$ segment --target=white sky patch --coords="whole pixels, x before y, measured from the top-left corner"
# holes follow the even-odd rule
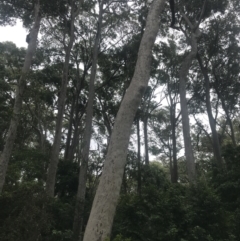
[[[17,47],[27,47],[26,39],[26,35],[28,34],[27,30],[23,28],[22,23],[22,22],[18,20],[15,26],[12,26],[0,27],[0,42],[10,41],[16,44]]]

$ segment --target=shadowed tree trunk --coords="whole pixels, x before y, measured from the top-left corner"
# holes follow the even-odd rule
[[[77,63],[77,86],[75,96],[75,103],[74,108],[75,113],[74,126],[74,132],[71,144],[71,146],[69,142],[69,146],[67,152],[66,154],[65,152],[65,159],[73,161],[75,152],[76,152],[76,148],[79,141],[79,125],[82,117],[85,111],[85,106],[82,104],[86,104],[81,102],[80,101],[80,96],[82,83],[83,81],[84,83],[88,68],[88,67],[84,69],[83,75],[81,79],[80,76],[79,63]]]
[[[62,84],[60,94],[58,101],[58,112],[57,116],[55,132],[54,141],[51,152],[46,184],[46,193],[51,197],[55,196],[54,195],[54,189],[55,185],[57,168],[59,160],[59,154],[61,141],[63,117],[65,108],[65,102],[67,89],[68,79],[68,75],[70,56],[74,40],[74,22],[80,11],[81,5],[83,1],[84,0],[80,0],[78,8],[75,12],[74,9],[74,0],[71,0],[71,24],[70,37],[69,42],[66,48],[65,58],[62,77]]]
[[[176,125],[175,108],[175,104],[172,103],[171,96],[170,98],[171,102],[170,111],[171,127],[172,141],[172,155],[173,163],[171,173],[171,179],[172,183],[177,183],[178,181],[178,174],[177,157],[177,151],[176,134]]]
[[[160,15],[164,7],[165,0],[155,0],[151,5],[148,15],[145,31],[142,38],[138,54],[138,57],[134,74],[130,85],[126,92],[119,109],[115,122],[111,137],[105,162],[103,171],[97,191],[94,200],[92,208],[84,236],[84,241],[104,241],[110,237],[111,230],[123,177],[124,169],[126,161],[127,150],[133,121],[142,98],[148,84],[150,73],[150,69],[152,57],[152,49],[158,32]]]
[[[145,165],[149,165],[149,158],[148,143],[148,127],[147,129],[148,123],[148,118],[149,117],[145,116],[143,121],[144,131],[144,139],[145,155]],[[146,115],[148,115],[147,111],[145,114]]]
[[[13,147],[17,132],[17,130],[21,113],[22,107],[23,95],[25,88],[27,75],[30,69],[33,56],[36,50],[38,33],[39,33],[41,19],[40,8],[40,0],[37,0],[34,7],[35,11],[34,24],[28,36],[29,41],[28,42],[28,47],[26,53],[24,64],[20,78],[17,85],[15,100],[13,110],[11,121],[6,140],[5,145],[0,157],[0,193],[2,192],[3,186],[5,182],[5,178],[8,166],[9,160],[11,156]]]
[[[141,194],[141,147],[140,140],[141,142],[140,137],[140,123],[139,123],[140,121],[138,116],[136,121],[137,123],[137,157],[138,155],[137,166],[138,170],[137,175],[137,191],[140,196]]]
[[[82,239],[83,214],[84,210],[85,197],[87,177],[87,172],[90,146],[92,129],[93,107],[94,102],[95,90],[95,83],[97,67],[98,56],[100,39],[101,33],[102,22],[103,8],[104,1],[102,0],[99,7],[99,12],[97,28],[97,32],[93,49],[93,58],[90,78],[89,89],[89,93],[87,106],[86,113],[85,127],[83,137],[82,154],[81,165],[79,175],[77,198],[75,208],[75,213],[74,218],[73,229],[74,241],[81,241]]]
[[[64,160],[70,160],[68,159],[68,155],[70,147],[70,146],[72,135],[73,120],[74,116],[75,104],[75,96],[74,96],[72,101],[70,115],[69,124],[67,137],[65,151],[64,156]]]
[[[173,161],[170,172],[171,176],[171,182],[173,183],[177,183],[178,181],[178,172],[177,153],[177,136],[176,132],[177,128],[177,122],[180,115],[180,113],[176,118],[176,106],[178,102],[178,86],[174,77],[173,75],[172,78],[174,82],[170,82],[170,80],[167,84],[167,88],[169,101],[170,119],[172,147],[170,150],[172,149],[172,161]],[[174,62],[173,65],[171,66],[174,66]]]

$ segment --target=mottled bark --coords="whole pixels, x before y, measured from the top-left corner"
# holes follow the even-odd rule
[[[59,160],[59,154],[61,141],[63,117],[65,108],[65,104],[67,88],[68,80],[68,75],[70,56],[74,40],[74,25],[75,19],[79,13],[82,1],[78,1],[80,2],[77,11],[74,11],[74,7],[75,5],[72,0],[71,3],[71,24],[70,37],[69,42],[66,48],[65,58],[62,76],[62,82],[59,99],[58,100],[58,110],[56,122],[54,141],[51,152],[50,157],[50,162],[49,164],[46,185],[46,193],[51,197],[55,196],[54,195],[54,191],[56,178],[57,169]]]
[[[40,0],[37,0],[34,7],[35,11],[34,24],[30,32],[29,37],[28,47],[26,53],[24,64],[20,78],[17,85],[15,99],[12,116],[4,148],[1,154],[0,159],[0,193],[1,193],[5,182],[5,178],[8,166],[9,160],[11,156],[16,136],[21,113],[22,107],[23,96],[25,88],[27,75],[30,69],[33,57],[35,53],[37,44],[37,39],[40,27],[41,18],[40,9]]]
[[[206,95],[206,104],[208,117],[211,130],[212,134],[212,141],[214,153],[215,158],[217,162],[219,168],[222,169],[223,162],[222,160],[221,153],[221,149],[219,141],[218,134],[216,128],[216,123],[212,113],[211,101],[210,96],[210,88],[209,79],[208,75],[207,70],[203,65],[201,58],[199,54],[197,54],[197,58],[203,75],[204,76]]]
[[[93,58],[90,78],[89,89],[88,102],[86,112],[85,127],[83,137],[82,155],[78,186],[77,197],[75,208],[75,213],[74,218],[73,229],[74,241],[81,241],[82,239],[83,214],[84,210],[85,197],[87,177],[87,173],[89,154],[90,144],[91,140],[92,128],[93,108],[95,92],[95,83],[97,67],[99,47],[101,32],[102,23],[103,7],[104,1],[102,0],[99,7],[99,12],[97,28],[97,32],[93,49]]]
[[[95,197],[90,215],[84,236],[84,241],[105,241],[110,235],[122,181],[126,159],[127,151],[133,120],[146,88],[147,87],[150,74],[150,69],[152,57],[152,50],[159,27],[159,16],[163,9],[164,8],[165,0],[154,0],[148,14],[145,31],[141,41],[135,71],[130,85],[126,92],[117,115],[111,137],[105,162],[103,171]]]

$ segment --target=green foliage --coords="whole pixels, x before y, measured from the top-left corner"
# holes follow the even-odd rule
[[[78,165],[77,163],[73,163],[69,161],[60,161],[59,163],[57,175],[57,181],[55,191],[61,199],[62,198],[67,198],[75,196],[78,186],[78,172],[79,170]]]
[[[44,236],[49,232],[52,222],[51,216],[48,211],[49,203],[48,198],[44,194],[42,189],[39,185],[31,183],[26,185],[21,185],[18,189],[13,192],[5,192],[0,198],[0,206],[5,208],[1,208],[0,213],[0,240],[5,241],[23,241],[38,240],[39,237]]]
[[[205,182],[200,181],[193,185],[170,184],[164,177],[161,172],[157,172],[157,165],[147,171],[148,178],[143,183],[142,191],[140,196],[134,193],[124,194],[122,195],[118,206],[113,229],[113,237],[119,233],[124,237],[129,238],[133,241],[138,240],[165,241],[186,240],[184,241],[221,240],[236,240],[230,239],[230,235],[232,227],[228,224],[232,216],[225,210],[217,191]],[[162,184],[167,183],[159,187],[157,180],[154,176],[160,178]],[[234,217],[238,221],[239,216]]]

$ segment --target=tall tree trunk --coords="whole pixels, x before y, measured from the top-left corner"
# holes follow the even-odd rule
[[[78,142],[79,134],[79,123],[81,118],[79,116],[79,112],[81,111],[80,104],[79,102],[81,89],[82,83],[82,79],[80,78],[80,74],[79,65],[77,62],[77,84],[75,94],[74,102],[73,106],[73,110],[71,110],[72,118],[70,121],[71,126],[73,122],[74,117],[73,119],[74,113],[75,113],[74,135],[73,136],[71,145],[70,146],[70,142],[72,134],[72,128],[70,129],[69,127],[69,131],[68,135],[65,154],[64,159],[67,160],[73,160],[76,148],[76,146]],[[85,80],[86,72],[86,70],[84,70],[83,77],[83,81]],[[84,106],[82,105],[81,105],[82,108]]]
[[[74,40],[74,23],[75,19],[79,13],[82,1],[80,0],[80,2],[78,8],[76,12],[74,10],[74,4],[73,0],[71,0],[71,24],[70,39],[68,45],[66,49],[65,60],[63,69],[62,80],[62,84],[60,94],[58,101],[58,111],[56,123],[54,141],[51,152],[50,161],[49,165],[48,170],[46,185],[46,193],[51,197],[55,196],[54,195],[54,191],[57,168],[59,160],[59,154],[61,141],[63,117],[65,108],[65,102],[67,89],[68,79],[68,75],[70,56]]]
[[[178,181],[178,173],[177,156],[177,151],[176,134],[176,125],[175,110],[175,106],[172,102],[171,104],[170,109],[171,128],[172,140],[172,148],[173,154],[172,152],[173,163],[171,175],[172,175],[171,178],[172,183],[177,183]]]
[[[32,60],[36,50],[37,43],[37,39],[40,27],[41,20],[40,7],[40,0],[37,0],[34,7],[35,9],[35,13],[34,24],[30,32],[29,37],[30,41],[29,42],[21,75],[17,86],[15,99],[11,121],[8,131],[5,145],[0,157],[0,193],[1,193],[5,182],[5,178],[8,166],[9,160],[11,156],[13,147],[17,132],[17,128],[19,123],[22,107],[23,96],[25,88],[27,75],[30,69]]]
[[[137,164],[137,170],[138,168],[137,177],[137,191],[140,196],[141,194],[141,152],[140,135],[140,125],[139,121],[140,123],[139,116],[136,121],[137,121],[137,157],[138,155]]]
[[[74,134],[72,139],[72,143],[69,149],[68,153],[67,160],[71,160],[71,162],[74,158],[74,156],[76,149],[77,145],[79,141],[79,127],[80,119],[78,116],[75,120],[75,125]]]
[[[208,75],[207,70],[203,65],[202,60],[199,54],[197,54],[197,58],[203,75],[204,76],[206,92],[206,102],[207,112],[211,130],[212,132],[212,141],[214,153],[215,158],[217,162],[219,168],[222,169],[223,163],[221,155],[221,149],[219,141],[218,134],[216,130],[216,124],[214,118],[212,114],[212,109],[211,105],[210,92],[209,78]]]
[[[74,116],[75,104],[75,97],[74,95],[72,102],[70,114],[69,124],[67,137],[65,151],[64,156],[64,160],[69,160],[68,158],[69,148],[70,150],[70,145],[72,134],[73,120]]]
[[[110,235],[122,181],[126,159],[128,145],[131,132],[131,127],[138,107],[148,84],[150,73],[150,69],[152,57],[152,50],[159,27],[159,16],[163,9],[164,8],[165,0],[154,0],[148,14],[145,31],[141,41],[135,71],[130,85],[124,97],[117,115],[111,137],[105,162],[103,171],[97,191],[94,200],[92,208],[84,236],[84,241],[105,241]]]
[[[74,95],[71,107],[70,115],[69,124],[67,136],[65,151],[64,156],[64,160],[68,160],[68,155],[70,147],[72,137],[73,121],[74,117],[75,103],[75,97]]]
[[[195,27],[191,26],[191,49],[190,53],[186,56],[182,64],[180,71],[179,84],[180,100],[181,110],[182,120],[183,132],[184,140],[185,152],[187,168],[188,176],[190,182],[194,182],[195,178],[195,162],[192,145],[191,141],[190,130],[189,117],[187,105],[186,94],[186,82],[187,76],[193,60],[196,56],[197,52],[197,40],[200,35],[200,32],[198,26],[195,30]]]
[[[94,102],[95,90],[95,83],[97,67],[98,56],[100,39],[101,33],[102,21],[103,9],[104,1],[102,0],[99,7],[99,12],[97,28],[97,32],[93,49],[93,58],[90,78],[89,89],[88,102],[86,112],[85,128],[84,131],[83,138],[82,157],[80,170],[79,174],[79,178],[77,196],[74,219],[73,228],[74,241],[81,241],[82,239],[83,215],[84,209],[85,197],[87,177],[87,172],[90,146],[92,129],[93,107]]]
[[[148,128],[147,130],[148,122],[148,117],[145,116],[144,119],[143,123],[144,127],[144,139],[145,155],[145,165],[149,165],[149,159],[148,144]],[[149,113],[144,113],[147,114]]]

